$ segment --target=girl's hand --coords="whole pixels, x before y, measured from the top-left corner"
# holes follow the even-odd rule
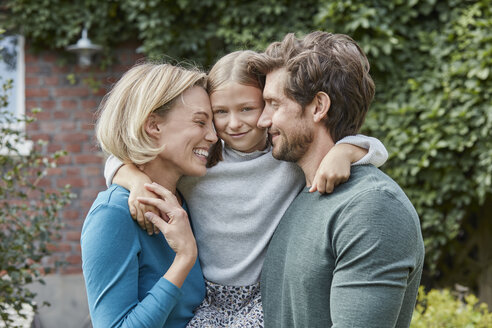
[[[148,198],[158,198],[158,196],[144,187],[144,184],[152,182],[148,176],[137,168],[134,164],[125,164],[117,171],[112,181],[122,186],[130,191],[128,202],[130,212],[133,219],[136,220],[139,225],[142,229],[146,230],[149,235],[156,234],[160,231],[145,217],[145,213],[150,211],[156,214],[159,213],[158,209],[152,206],[141,203],[137,201],[137,196],[140,196]]]
[[[367,149],[362,148],[349,144],[342,143],[336,145],[326,154],[319,167],[316,173],[311,187],[308,191],[312,192],[317,191],[321,193],[331,193],[337,185],[347,181],[350,176],[350,168],[352,163],[357,161],[367,154]]]
[[[170,191],[156,183],[145,184],[146,188],[161,198],[136,197],[140,203],[156,207],[159,211],[160,217],[152,212],[146,212],[145,215],[164,235],[169,245],[176,253],[177,258],[185,259],[187,263],[193,265],[196,260],[197,254],[196,242],[192,232],[187,213],[181,206],[175,196]]]

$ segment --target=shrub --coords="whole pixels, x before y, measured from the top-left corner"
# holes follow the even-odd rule
[[[41,186],[41,181],[47,174],[48,170],[56,166],[56,159],[67,154],[61,151],[48,155],[43,155],[45,142],[39,141],[35,147],[27,155],[20,152],[18,146],[26,140],[25,133],[19,127],[33,122],[35,118],[27,117],[15,117],[12,113],[1,109],[7,105],[7,92],[11,86],[11,80],[3,83],[3,91],[0,95],[0,229],[0,326],[2,322],[8,327],[14,324],[15,311],[20,317],[26,317],[22,309],[30,306],[36,312],[37,306],[34,302],[35,294],[30,291],[27,285],[36,281],[43,283],[41,275],[51,269],[54,265],[49,263],[43,263],[43,259],[50,254],[49,247],[56,237],[61,224],[58,213],[73,197],[68,188],[57,190],[47,190]]]
[[[419,290],[418,302],[414,312],[410,328],[417,328],[441,327],[446,328],[486,328],[492,326],[492,313],[489,312],[486,303],[479,304],[477,298],[472,294],[465,296],[462,301],[448,289],[440,290],[433,289],[426,293],[422,285]]]

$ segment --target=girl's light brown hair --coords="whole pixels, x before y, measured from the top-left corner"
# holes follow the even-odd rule
[[[258,54],[256,52],[249,50],[241,50],[226,55],[217,61],[208,74],[207,85],[207,93],[211,94],[225,85],[230,82],[235,82],[244,85],[256,87],[261,89],[262,87],[257,75],[250,72],[248,68],[248,63],[251,57]],[[212,167],[222,160],[222,141],[218,139],[218,142],[211,147],[210,154],[208,160],[207,167]]]
[[[99,116],[96,127],[96,136],[101,147],[107,154],[112,154],[125,163],[143,164],[152,160],[162,151],[162,147],[156,147],[154,140],[145,131],[145,123],[150,114],[154,113],[162,117],[169,111],[176,100],[188,89],[194,86],[206,87],[206,74],[196,69],[187,69],[167,64],[142,63],[135,66],[125,73],[104,98],[99,108]]]

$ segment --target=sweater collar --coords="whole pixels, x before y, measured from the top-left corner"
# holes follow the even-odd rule
[[[223,142],[224,155],[241,161],[246,160],[254,159],[259,157],[270,152],[271,150],[271,144],[267,142],[267,147],[263,150],[258,150],[248,153],[235,150],[224,144],[223,140],[222,142]]]

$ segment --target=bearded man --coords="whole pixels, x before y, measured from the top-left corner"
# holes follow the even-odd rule
[[[418,216],[414,208],[400,187],[389,177],[372,165],[352,166],[350,179],[330,194],[310,193],[308,186],[299,194],[284,215],[270,243],[261,277],[261,290],[265,316],[265,327],[409,327],[424,263],[424,247]],[[307,186],[311,185],[317,168],[328,151],[343,137],[356,134],[362,125],[374,95],[375,87],[369,72],[369,63],[361,48],[348,35],[314,32],[300,39],[289,33],[283,41],[271,44],[266,51],[251,60],[249,68],[265,80],[263,94],[266,105],[257,125],[261,128],[267,128],[273,145],[273,156],[278,159],[297,163],[304,171]]]

